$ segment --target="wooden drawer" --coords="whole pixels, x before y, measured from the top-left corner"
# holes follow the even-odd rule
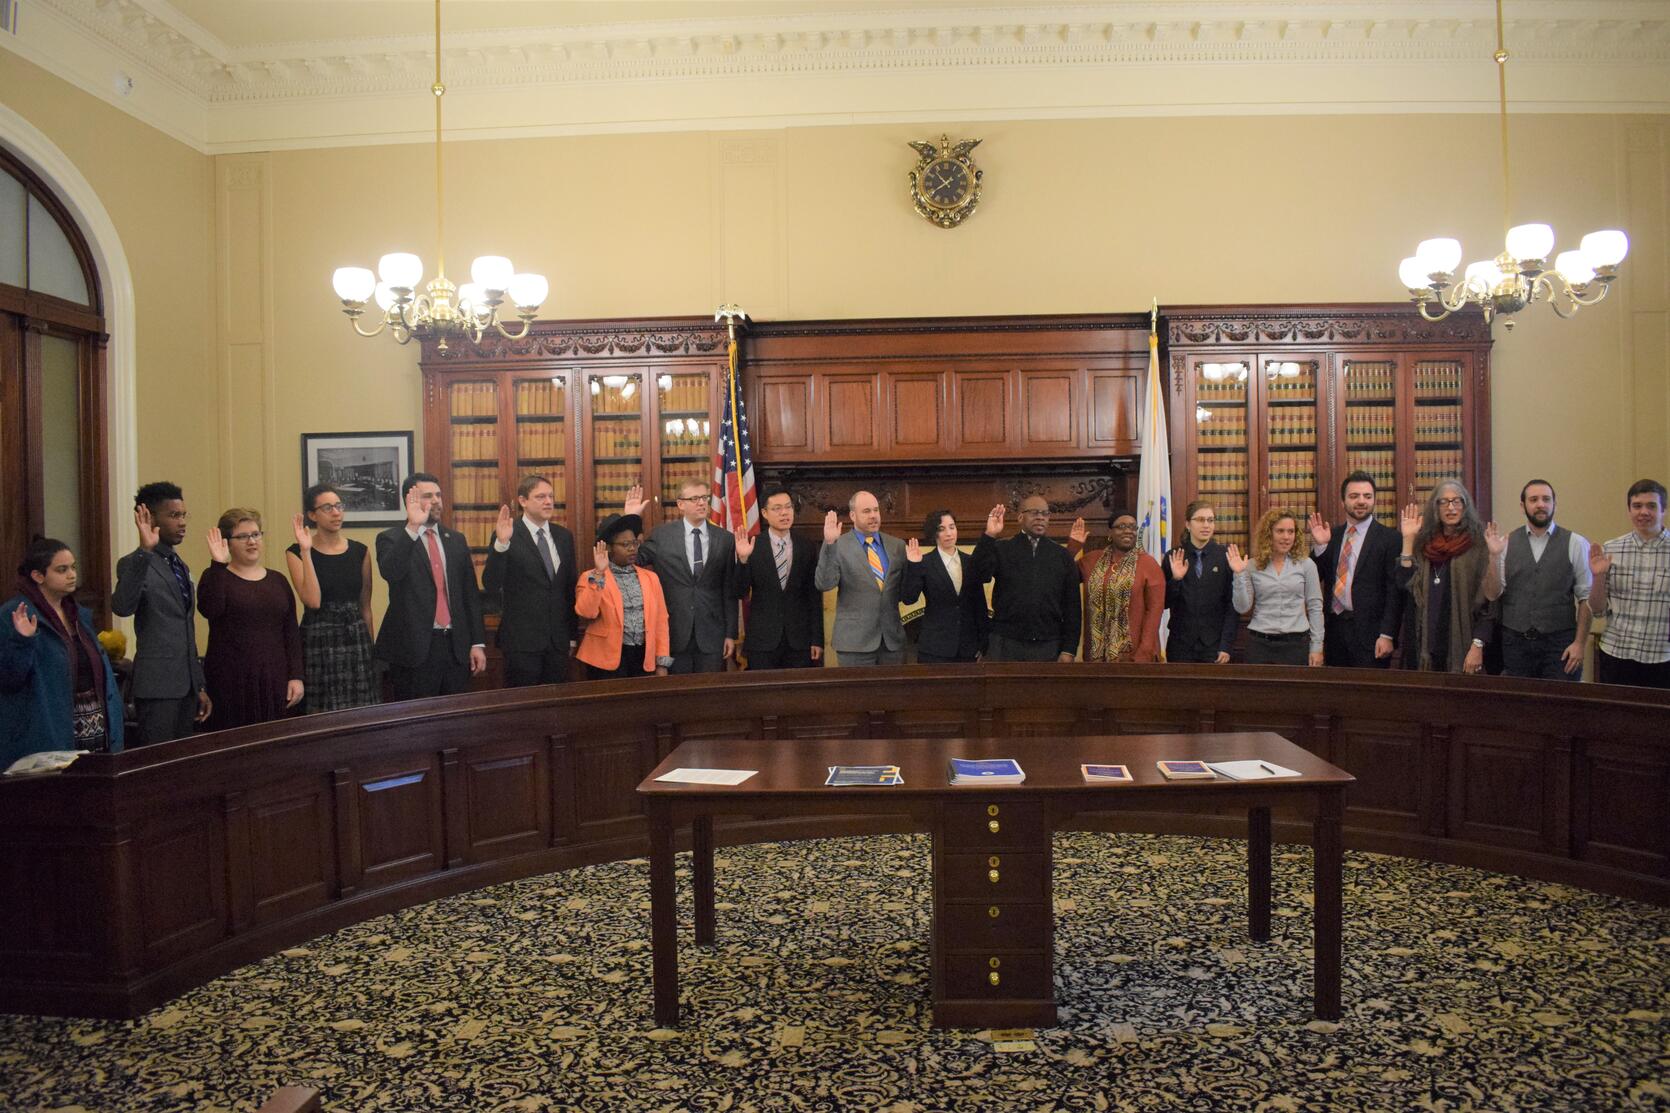
[[[1049,836],[1042,803],[1035,800],[1009,801],[982,793],[980,799],[945,805],[942,812],[942,832],[947,846],[958,849],[1034,845],[1047,841]]]
[[[939,874],[943,897],[948,900],[976,900],[991,903],[1016,902],[1045,902],[1049,893],[1049,856],[1041,853],[995,852],[987,854],[941,854]]]
[[[1052,909],[1045,903],[1011,904],[982,903],[948,903],[941,908],[938,923],[939,945],[946,951],[989,949],[1042,950],[1050,937]]]
[[[1054,998],[1050,956],[1036,953],[979,953],[947,954],[944,963],[944,997],[954,999]]]

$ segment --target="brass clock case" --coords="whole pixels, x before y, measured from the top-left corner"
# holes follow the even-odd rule
[[[919,154],[918,162],[909,174],[910,192],[915,212],[944,229],[955,227],[974,213],[980,199],[983,174],[970,157],[970,152],[982,141],[978,139],[960,141],[954,144],[943,133],[938,142],[914,141],[909,144]]]

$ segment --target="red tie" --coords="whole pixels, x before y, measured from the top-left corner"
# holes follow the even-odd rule
[[[448,628],[452,625],[442,555],[435,531],[426,529],[424,532],[432,577],[436,590],[436,601],[434,623],[436,628]]]

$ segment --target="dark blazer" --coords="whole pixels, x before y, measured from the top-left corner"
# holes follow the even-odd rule
[[[111,610],[117,615],[135,617],[137,641],[132,674],[131,695],[137,699],[183,698],[206,688],[197,646],[194,584],[184,602],[166,559],[159,552],[137,549],[117,562],[117,582],[111,596]]]
[[[1330,663],[1345,661],[1344,652],[1355,662],[1372,664],[1375,640],[1381,636],[1398,638],[1406,595],[1396,583],[1397,561],[1403,544],[1400,531],[1371,520],[1356,560],[1352,586],[1352,620],[1343,622],[1333,612],[1333,589],[1346,523],[1335,524],[1329,545],[1319,554],[1313,553],[1321,582],[1325,628],[1325,650],[1331,643]]]
[[[738,636],[737,608],[731,592],[735,556],[734,539],[727,531],[705,522],[703,564],[700,578],[694,577],[685,545],[685,524],[681,519],[658,526],[643,543],[639,551],[640,561],[656,571],[668,610],[669,636],[674,655],[688,645],[694,631],[696,647],[701,653],[720,654],[725,639]]]
[[[547,525],[558,569],[555,579],[548,576],[533,537],[523,519],[516,520],[506,552],[490,546],[482,576],[485,596],[499,607],[500,617],[495,643],[501,651],[525,653],[566,652],[575,636],[575,595],[578,572],[574,539],[571,531],[553,521]]]
[[[375,656],[397,667],[416,668],[427,660],[434,622],[436,590],[425,545],[409,536],[404,523],[381,532],[374,541],[378,572],[389,584],[389,603],[376,637]],[[467,665],[471,646],[486,643],[480,594],[464,534],[439,526],[452,622],[450,643],[455,661]]]
[[[908,606],[925,594],[925,606],[918,639],[918,650],[942,657],[968,659],[985,651],[990,623],[983,583],[974,575],[971,557],[962,553],[963,583],[959,594],[943,561],[934,548],[927,548],[919,562],[906,561],[900,601]]]
[[[747,647],[763,650],[773,649],[785,640],[792,649],[799,651],[823,645],[823,597],[814,582],[820,545],[810,539],[791,534],[791,565],[786,587],[779,583],[769,531],[762,531],[746,564],[733,562],[734,575],[732,592],[738,598],[751,598],[746,637]]]
[[[1225,546],[1212,540],[1199,550],[1202,571],[1198,577],[1195,573],[1196,551],[1186,536],[1181,547],[1189,565],[1182,580],[1172,579],[1169,563],[1170,553],[1161,563],[1166,579],[1166,605],[1170,610],[1168,649],[1181,648],[1197,652],[1208,649],[1221,653],[1230,653],[1239,625],[1232,601],[1233,578],[1228,565]]]

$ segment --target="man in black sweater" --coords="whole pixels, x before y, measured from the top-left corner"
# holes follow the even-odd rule
[[[1080,640],[1082,615],[1079,571],[1067,549],[1045,536],[1049,523],[1048,502],[1042,495],[1030,495],[1021,502],[1019,513],[1021,532],[1007,541],[997,541],[1005,522],[1006,506],[995,506],[971,557],[972,573],[980,582],[993,581],[993,617],[985,660],[996,661],[1073,661]]]

